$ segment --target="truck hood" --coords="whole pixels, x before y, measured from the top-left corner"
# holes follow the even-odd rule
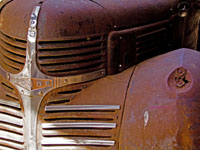
[[[107,0],[109,1],[103,0],[93,0],[93,2],[95,2],[105,9],[112,20],[115,28],[119,29],[124,28],[134,27],[137,26],[147,24],[154,22],[159,21],[163,19],[169,18],[169,17],[177,12],[177,6],[180,1],[181,0]]]

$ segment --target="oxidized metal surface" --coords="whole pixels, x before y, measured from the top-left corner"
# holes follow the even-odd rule
[[[1,32],[2,32],[7,35],[9,35],[14,38],[26,41],[27,37],[28,30],[29,26],[30,17],[33,9],[38,3],[34,0],[29,0],[27,3],[27,0],[23,0],[17,1],[19,0],[14,0],[5,5],[4,7],[1,11],[0,19],[2,25],[0,26]],[[19,5],[20,4],[22,5]]]
[[[97,71],[102,69],[106,69],[107,53],[107,33],[112,29],[111,22],[108,17],[104,9],[95,3],[91,1],[85,0],[79,1],[81,0],[65,1],[66,2],[60,1],[48,0],[43,3],[39,19],[38,28],[38,40],[37,63],[40,70],[44,73],[51,76],[63,76],[74,75]]]
[[[154,48],[161,46],[163,50],[166,46],[169,50],[182,47],[183,44],[187,47],[193,48],[197,41],[197,37],[184,39],[183,36],[194,37],[193,31],[197,31],[197,27],[190,20],[177,17],[178,13],[182,8],[182,3],[179,3],[179,0],[165,1],[160,0],[155,2],[153,1],[126,1],[118,0],[106,2],[101,0],[91,1],[85,0],[65,1],[55,1],[51,0],[43,1],[31,1],[28,3],[23,0],[19,2],[25,4],[18,6],[17,5],[18,0],[16,0],[9,3],[1,12],[1,31],[4,35],[21,42],[21,44],[26,45],[26,37],[28,30],[28,23],[33,7],[39,3],[42,7],[38,20],[38,33],[36,45],[37,46],[36,55],[36,61],[40,71],[47,75],[60,77],[62,76],[77,75],[101,70],[102,69],[108,70],[107,73],[110,74],[117,73],[133,65],[136,60],[130,57],[137,52],[136,51],[134,44],[131,39],[137,38],[131,32],[119,37],[118,47],[120,47],[120,49],[109,50],[117,45],[111,45],[107,40],[108,36],[111,31],[116,31],[123,32],[127,30],[149,25],[162,23],[164,21],[170,19],[171,21],[166,26],[167,29],[170,25],[170,30],[167,31],[168,36],[171,41],[166,40],[167,46],[164,44],[160,44],[158,40],[151,41],[151,39],[156,37],[144,37],[141,42],[147,42],[150,46],[144,49],[149,53],[141,56],[141,60],[147,59],[147,56],[151,56],[158,51],[161,51]],[[4,69],[12,73],[17,73],[23,69],[25,57],[24,47],[20,47],[17,49],[6,46],[6,50],[2,51],[2,55],[6,55],[6,58],[2,59],[5,64],[1,64]],[[193,19],[196,17],[189,12],[197,5],[191,3],[187,17]],[[153,31],[147,30],[142,34],[146,35]],[[186,28],[184,27],[186,23],[192,28]],[[16,55],[9,55],[15,50]],[[8,56],[13,61],[6,61]],[[115,60],[119,63],[113,63],[113,56]],[[116,50],[119,54],[123,53],[123,55],[116,55]],[[8,16],[17,16],[12,19]],[[19,63],[16,64],[16,58]],[[17,55],[21,57],[13,57]],[[162,36],[161,32],[159,36]]]
[[[154,23],[143,26],[128,29],[117,31],[113,31],[109,33],[108,40],[108,74],[113,74],[124,70],[129,67],[146,59],[159,54],[167,52],[171,49],[172,49],[172,42],[173,32],[176,32],[173,28],[173,22],[175,17],[174,16],[169,19]]]
[[[115,150],[119,149],[119,133],[121,125],[122,115],[124,107],[124,101],[128,85],[132,72],[134,68],[131,68],[121,74],[106,77],[93,82],[87,83],[78,84],[70,85],[55,89],[46,94],[43,99],[40,107],[39,114],[44,114],[38,116],[37,136],[38,140],[38,149],[61,149],[65,150],[69,149],[82,150]]]
[[[199,52],[186,49],[181,49],[146,61],[136,66],[133,76],[131,80],[126,101],[120,140],[120,149],[127,150],[136,150],[140,149],[147,150],[188,150],[196,150],[200,148],[199,137],[199,97],[200,67],[200,54]]]
[[[8,0],[1,2],[0,31],[0,75],[1,81],[0,88],[4,90],[0,94],[0,149],[20,149],[35,150],[48,149],[105,150],[111,150],[139,148],[150,149],[165,149],[167,145],[170,149],[198,147],[198,128],[195,128],[198,123],[198,119],[191,120],[194,116],[198,118],[196,99],[192,94],[186,100],[183,94],[183,103],[178,101],[176,105],[170,103],[169,107],[171,111],[167,112],[168,106],[157,110],[160,106],[154,105],[155,94],[160,91],[164,93],[174,91],[185,93],[193,87],[194,73],[199,74],[196,70],[192,72],[186,65],[180,66],[183,62],[176,58],[185,53],[192,58],[194,52],[180,51],[162,56],[163,60],[157,58],[150,60],[150,70],[137,69],[130,83],[130,88],[127,95],[127,88],[135,66],[115,76],[110,76],[100,79],[109,73],[110,64],[114,60],[121,60],[116,65],[117,70],[109,74],[117,73],[133,65],[135,61],[128,52],[134,49],[137,54],[144,49],[152,54],[157,52],[151,48],[159,47],[158,52],[162,48],[157,39],[165,40],[165,33],[169,31],[172,35],[174,42],[183,43],[184,27],[185,21],[180,29],[181,33],[178,37],[174,31],[178,28],[181,22],[177,17],[179,0],[165,1],[121,1],[117,0],[108,2],[99,0],[93,1],[84,0],[60,1],[49,0],[43,1]],[[167,79],[158,75],[161,70],[153,71],[156,63],[162,64],[166,66]],[[120,40],[109,46],[107,39],[112,30]],[[134,118],[139,120],[136,126],[128,116],[134,115],[136,110],[138,114]],[[121,47],[120,54],[113,59],[116,47]],[[161,85],[154,84],[150,86],[155,76]],[[191,38],[192,44],[186,44],[193,47],[198,37]],[[161,104],[168,102],[166,93],[162,98]],[[185,28],[189,35],[193,35],[192,28]],[[193,60],[186,58],[186,61],[197,62],[198,53]],[[134,89],[133,100],[130,93],[132,84]],[[148,129],[153,112],[154,113],[152,126]],[[145,87],[145,94],[139,93],[137,88],[142,91]],[[171,59],[175,59],[170,62],[174,68],[166,63]],[[130,38],[128,35],[133,33],[138,35]],[[146,105],[154,107],[151,109],[144,109]],[[126,39],[134,45],[126,45]],[[171,117],[163,124],[163,118]],[[164,124],[168,122],[172,123],[164,128]],[[194,104],[187,100],[194,98]],[[171,44],[168,38],[164,43]],[[146,68],[145,63],[138,66]],[[116,46],[121,39],[121,46]],[[192,116],[185,119],[185,114]],[[191,132],[186,128],[191,125]],[[141,82],[145,83],[144,87],[140,86]],[[147,101],[153,97],[152,103]],[[173,30],[166,30],[170,26]],[[170,89],[161,89],[166,86]],[[135,126],[137,131],[132,132]],[[162,82],[167,81],[163,87]],[[127,62],[126,56],[130,56]],[[154,76],[150,79],[152,72]],[[193,13],[188,13],[188,17]],[[188,114],[184,110],[189,110]],[[137,97],[138,92],[140,96],[142,97]],[[120,128],[122,131],[120,136]]]
[[[24,136],[26,142],[23,148],[33,150],[37,149],[36,138],[36,124],[39,106],[43,95],[53,88],[58,87],[65,85],[83,82],[96,79],[105,76],[105,70],[103,69],[98,70],[91,73],[82,74],[82,75],[71,76],[60,78],[50,77],[45,75],[38,70],[35,59],[36,55],[36,49],[37,29],[37,25],[38,17],[40,9],[40,5],[34,6],[34,8],[30,17],[28,32],[27,40],[27,44],[25,62],[22,71],[16,74],[12,74],[12,70],[7,72],[1,68],[2,75],[15,85],[18,90],[21,94],[23,105],[26,109],[24,109],[26,115],[25,119],[24,130],[25,135]],[[7,118],[8,122],[10,120],[13,118]],[[7,136],[12,137],[12,134]],[[2,118],[6,117],[4,115]],[[4,135],[4,133],[1,134]],[[21,142],[23,141],[18,141]]]
[[[145,0],[141,1],[137,0],[114,0],[110,1],[100,0],[94,0],[92,1],[96,2],[105,9],[113,23],[113,27],[117,30],[135,27],[152,23],[167,19],[172,15],[176,13],[177,6],[180,1],[181,0],[171,0],[173,1],[165,0],[155,0],[157,1],[149,0]]]
[[[23,68],[25,63],[26,55],[26,44],[27,44],[25,40],[16,39],[15,37],[9,36],[1,32],[0,35],[0,56],[1,60],[0,65],[6,70],[14,74],[19,73]]]
[[[2,8],[10,2],[13,0],[0,0],[0,10],[1,12]]]

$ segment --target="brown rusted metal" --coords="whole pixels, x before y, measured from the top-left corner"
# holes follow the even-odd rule
[[[71,149],[80,150],[189,150],[199,149],[199,100],[199,73],[200,53],[191,50],[183,49],[168,53],[170,51],[183,47],[196,48],[197,44],[198,19],[199,15],[198,8],[198,1],[174,0],[114,0],[110,1],[100,0],[4,0],[0,2],[0,127],[0,149],[39,150]],[[149,58],[163,53],[167,54],[150,59]],[[184,7],[187,2],[188,7]],[[147,61],[139,63],[147,59]]]
[[[3,0],[5,1],[1,1],[0,6],[0,12],[4,7],[4,6],[8,4],[8,3],[12,1],[13,0]]]
[[[47,147],[54,149],[58,149],[60,146],[64,149],[68,149],[73,148],[77,150],[89,149],[94,150],[115,150],[119,149],[119,135],[121,124],[125,96],[129,80],[132,74],[133,68],[130,68],[122,74],[117,75],[100,79],[100,80],[89,83],[77,84],[63,87],[53,90],[46,95],[42,101],[39,112],[38,120],[38,141],[42,141],[38,149],[44,149]],[[86,140],[104,141],[104,143],[97,144],[93,143],[88,145]],[[58,144],[55,142],[61,138],[64,142]],[[105,146],[107,141],[113,141],[113,144]],[[95,126],[95,122],[103,125],[100,127]],[[79,143],[80,139],[86,142],[85,144]],[[107,126],[109,124],[114,124],[115,126],[111,127]],[[83,127],[81,127],[82,122],[83,123],[87,124]],[[69,127],[67,127],[67,123],[72,125]],[[88,123],[91,124],[93,123],[93,126],[89,126]],[[65,122],[65,126],[60,126]],[[53,137],[55,141],[50,141]],[[46,139],[43,142],[42,139]],[[51,125],[54,124],[54,127]],[[78,142],[71,142],[76,141]]]
[[[197,119],[199,116],[199,84],[200,80],[199,75],[199,69],[200,60],[199,62],[200,53],[198,52],[187,49],[181,49],[149,60],[137,65],[130,83],[126,101],[121,133],[120,142],[121,149],[126,150],[135,150],[139,149],[148,150],[180,150],[194,150],[199,149],[199,119]]]
[[[93,0],[103,7],[107,12],[112,20],[114,26],[116,30],[125,29],[134,27],[144,25],[163,20],[168,19],[171,15],[176,13],[176,12],[171,10],[175,10],[178,8],[176,8],[179,2],[179,0],[174,0],[170,1],[166,0],[166,1],[161,0],[153,1],[145,0],[141,1],[135,0],[129,1],[131,0],[114,0],[110,1],[98,0]]]
[[[0,46],[1,44],[0,51],[0,55],[1,61],[0,63],[2,67],[6,70],[8,70],[13,73],[15,74],[20,72],[23,68],[25,63],[26,51],[26,41],[20,40],[9,36],[4,34],[1,31],[0,40]]]
[[[114,31],[109,34],[108,41],[108,74],[118,73],[116,72],[122,71],[131,66],[153,56],[169,51],[172,45],[172,25],[170,28],[170,25],[174,19],[174,16],[170,19],[165,20],[158,22],[160,23],[149,24],[145,26],[142,26],[134,28],[123,30],[118,31]]]
[[[21,42],[26,46],[29,17],[34,6],[39,5],[42,7],[38,18],[38,22],[37,26],[38,30],[37,43],[37,65],[42,72],[50,76],[64,76],[81,74],[96,71],[102,69],[107,69],[107,74],[112,74],[117,73],[135,64],[137,57],[132,55],[137,53],[137,49],[132,41],[137,38],[137,34],[134,33],[135,29],[140,29],[146,31],[141,34],[148,34],[151,29],[151,25],[161,23],[167,20],[171,20],[163,27],[168,29],[167,34],[164,38],[162,32],[156,37],[161,36],[163,42],[166,36],[168,39],[165,44],[160,44],[158,40],[153,42],[149,41],[150,46],[147,47],[148,54],[142,55],[140,59],[143,60],[160,53],[166,52],[161,50],[165,48],[169,50],[182,47],[186,40],[183,39],[184,33],[190,36],[194,36],[190,29],[184,31],[184,27],[186,22],[193,27],[189,20],[184,22],[182,18],[177,17],[179,10],[178,11],[179,0],[167,1],[160,0],[155,2],[153,1],[124,1],[118,0],[106,2],[101,0],[91,1],[87,0],[81,1],[80,0],[63,2],[50,0],[44,1],[32,1],[28,2],[23,0],[19,2],[23,5],[17,5],[18,0],[14,0],[5,6],[1,13],[1,33],[6,36],[11,38],[10,40],[17,39],[15,40]],[[13,47],[13,45],[7,45],[6,50],[5,47],[5,43],[1,44],[4,49],[1,53],[4,61],[2,64],[3,68],[12,73],[17,73],[22,70],[24,63],[24,52],[13,55],[11,55],[13,51],[23,51],[25,47]],[[107,39],[111,39],[111,37],[107,36],[113,32],[119,33],[124,32],[122,37],[120,36],[117,41],[107,41]],[[197,37],[189,39],[192,43],[186,47],[195,48],[192,45],[196,44]],[[190,12],[188,17],[194,18]],[[160,47],[160,50],[155,50],[155,47]],[[9,61],[7,61],[7,56],[9,56]],[[144,42],[149,39],[143,39]],[[197,30],[196,25],[194,30]],[[9,16],[13,17],[11,20]],[[6,55],[5,50],[8,52]],[[151,46],[157,43],[157,45]]]
[[[62,1],[58,1],[48,0],[43,3],[42,7],[38,21],[38,42],[37,63],[40,70],[46,74],[52,76],[61,76],[82,74],[84,73],[91,72],[105,68],[106,68],[107,40],[106,34],[112,29],[111,22],[108,17],[104,9],[95,3],[87,0],[81,1],[77,0],[73,1],[66,1],[64,4]]]

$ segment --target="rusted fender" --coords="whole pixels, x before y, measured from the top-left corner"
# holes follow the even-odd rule
[[[126,101],[122,124],[120,138],[120,150],[200,150],[200,81],[200,54],[199,52],[187,49],[179,49],[179,50],[168,53],[148,60],[140,64],[136,67],[129,86]]]

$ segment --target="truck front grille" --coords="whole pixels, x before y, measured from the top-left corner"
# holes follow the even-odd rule
[[[44,73],[51,76],[57,76],[76,75],[90,72],[99,70],[106,67],[106,37],[103,33],[98,35],[93,35],[81,37],[77,37],[64,39],[60,40],[40,41],[38,43],[37,62],[40,70]]]
[[[11,73],[15,74],[20,72],[23,68],[25,63],[26,55],[26,41],[9,36],[1,32],[0,35],[0,60],[1,58],[0,64],[2,67],[2,68]]]
[[[8,81],[4,79],[0,76],[0,91],[1,89],[0,98],[0,149],[5,150],[3,149],[16,150],[23,150],[24,148],[24,141],[23,118],[23,113],[22,102],[17,91]]]
[[[95,105],[95,102],[91,103],[88,103],[87,100],[80,102],[76,101],[75,97],[78,97],[80,93],[88,86],[86,85],[74,85],[72,86],[58,89],[52,91],[44,98],[40,108],[39,114],[38,127],[39,141],[41,141],[41,149],[48,150],[59,149],[63,149],[67,150],[76,149],[84,150],[88,149],[93,150],[111,150],[116,149],[117,144],[116,143],[116,131],[118,127],[116,122],[120,107],[119,105]]]

